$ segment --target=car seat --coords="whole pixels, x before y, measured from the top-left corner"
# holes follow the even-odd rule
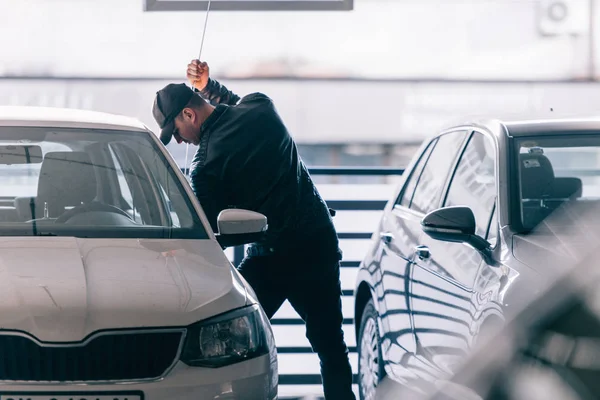
[[[537,153],[519,154],[521,185],[521,196],[523,220],[524,227],[529,228],[535,227],[549,215],[566,201],[581,197],[582,193],[582,183],[581,179],[574,177],[562,177],[556,178],[553,167],[549,159],[545,155]]]
[[[69,208],[90,202],[96,197],[97,189],[97,182],[94,167],[88,154],[84,152],[60,152],[48,152],[43,159],[38,184],[37,197],[33,199],[23,197],[14,199],[15,207],[23,220],[44,218],[45,214],[44,210],[47,208],[47,217],[56,218],[65,212]]]

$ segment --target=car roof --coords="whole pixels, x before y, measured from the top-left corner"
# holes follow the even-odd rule
[[[570,133],[581,133],[593,131],[600,133],[600,117],[591,117],[589,118],[575,118],[555,119],[533,120],[507,121],[509,122],[503,122],[511,136],[547,135]]]
[[[498,136],[511,136],[515,137],[524,136],[544,136],[564,134],[588,133],[596,131],[600,134],[600,117],[595,117],[576,117],[534,118],[507,119],[491,118],[475,118],[460,124],[455,124],[455,127],[477,127],[485,129]]]
[[[126,130],[144,132],[150,131],[142,122],[134,118],[120,115],[88,110],[48,107],[28,106],[0,106],[0,126],[19,126],[42,127],[79,128],[118,130]]]

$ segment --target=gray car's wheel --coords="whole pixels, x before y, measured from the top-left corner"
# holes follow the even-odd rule
[[[358,377],[360,400],[371,400],[375,399],[375,391],[377,386],[385,373],[382,356],[381,345],[381,340],[379,336],[379,329],[377,319],[377,313],[372,298],[366,305],[363,313],[359,331],[358,346]]]

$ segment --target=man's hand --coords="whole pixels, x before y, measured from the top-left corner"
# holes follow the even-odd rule
[[[209,77],[209,65],[205,62],[201,62],[197,59],[191,61],[187,68],[187,78],[191,85],[198,90],[201,91],[205,88],[208,83]]]

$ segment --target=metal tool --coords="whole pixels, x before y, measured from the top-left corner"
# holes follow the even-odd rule
[[[204,40],[206,32],[207,25],[209,13],[210,12],[211,0],[208,0],[207,8],[205,18],[204,24],[199,53],[198,60],[201,61],[202,59],[201,57],[203,48]],[[189,178],[190,171],[190,167],[188,165],[188,159],[189,143],[186,144],[185,168],[187,177]],[[192,90],[194,90],[193,84],[192,86]]]
[[[207,26],[208,18],[210,10],[211,0],[209,0],[208,3],[207,8],[204,25],[199,54],[198,60],[199,60],[203,59],[201,57],[206,30]]]

